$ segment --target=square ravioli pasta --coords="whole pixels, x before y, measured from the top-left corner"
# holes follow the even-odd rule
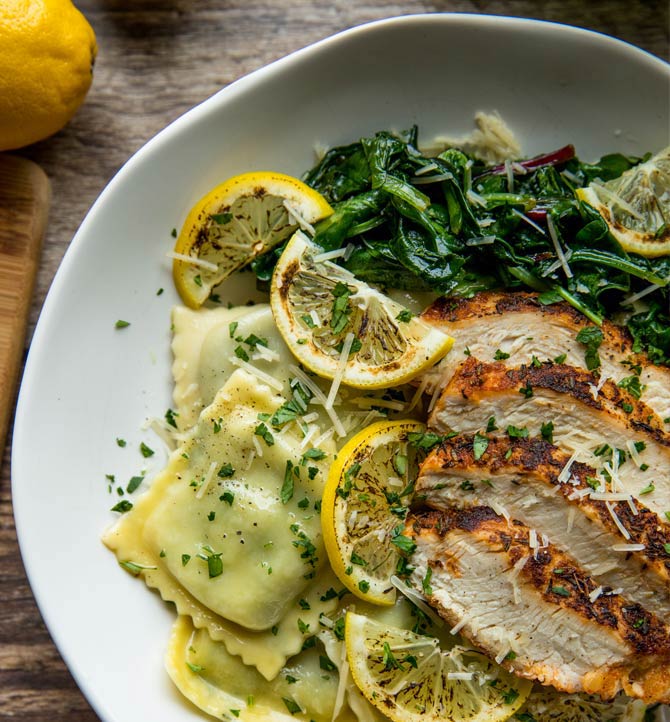
[[[288,657],[300,650],[307,630],[317,628],[319,615],[333,610],[337,602],[328,592],[336,582],[325,561],[319,516],[315,508],[320,499],[327,459],[304,462],[298,436],[289,431],[272,435],[269,431],[260,438],[260,446],[254,443],[260,424],[258,414],[272,414],[286,401],[243,370],[235,371],[202,414],[182,445],[171,454],[166,468],[155,478],[150,488],[104,537],[104,541],[126,568],[142,575],[149,586],[157,589],[164,599],[175,602],[179,613],[190,615],[197,627],[206,627],[214,638],[224,640],[230,653],[241,655],[245,663],[255,665],[267,678],[273,677]]]

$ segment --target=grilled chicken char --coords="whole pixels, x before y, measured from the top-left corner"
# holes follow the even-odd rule
[[[416,498],[428,507],[444,510],[474,506],[489,506],[504,518],[519,520],[531,529],[529,544],[533,553],[537,553],[549,543],[571,555],[596,582],[600,593],[618,592],[670,623],[670,525],[639,501],[594,489],[596,473],[593,468],[578,462],[572,463],[566,476],[570,456],[541,438],[513,439],[491,436],[461,436],[447,439],[424,460],[416,484]]]
[[[404,533],[416,542],[411,579],[416,587],[425,589],[429,601],[449,624],[460,630],[461,634],[515,673],[569,692],[584,692],[610,698],[620,690],[649,702],[670,701],[670,638],[667,626],[641,605],[621,595],[601,595],[592,600],[597,584],[572,557],[550,544],[536,553],[529,547],[530,528],[515,519],[510,524],[488,507],[477,506],[460,509],[414,511],[407,519]]]
[[[493,427],[501,433],[540,435],[550,427],[554,444],[596,468],[608,491],[626,493],[639,500],[662,518],[670,508],[670,434],[664,431],[663,423],[651,409],[627,391],[608,380],[601,384],[592,373],[560,364],[546,363],[510,368],[499,362],[485,363],[470,357],[458,370],[446,386],[436,403],[429,419],[429,427],[442,432],[456,431],[471,434]]]
[[[585,369],[585,345],[576,340],[580,331],[593,325],[586,317],[566,303],[542,305],[535,293],[486,291],[476,294],[470,299],[440,298],[423,312],[422,318],[454,337],[454,347],[442,362],[424,376],[426,389],[430,394],[436,388],[445,385],[466,357],[466,353],[483,361],[491,361],[506,355],[505,363],[514,366],[533,363],[533,358],[543,361],[559,359],[565,365]],[[670,419],[670,368],[652,364],[645,355],[634,352],[632,341],[626,330],[605,320],[602,325],[603,341],[597,351],[602,365],[599,370],[600,375],[617,383],[638,374],[642,400],[662,419]]]

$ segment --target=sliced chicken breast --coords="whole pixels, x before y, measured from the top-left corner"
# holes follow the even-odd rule
[[[431,508],[447,510],[457,507],[488,506],[505,519],[517,519],[530,528],[529,549],[536,555],[550,543],[571,555],[598,584],[594,595],[618,593],[642,605],[669,624],[670,620],[670,525],[639,502],[624,494],[594,491],[595,469],[577,462],[571,465],[569,482],[561,477],[570,456],[542,439],[510,439],[506,437],[485,437],[459,436],[446,440],[424,460],[416,484],[416,497]]]
[[[555,444],[573,455],[572,459],[585,462],[597,469],[603,491],[628,493],[663,518],[670,509],[670,435],[663,430],[663,424],[649,407],[609,380],[600,386],[592,373],[566,366],[549,363],[509,368],[500,363],[483,363],[471,357],[459,368],[438,399],[429,419],[429,425],[438,431],[471,434],[488,428],[513,435],[551,435]],[[570,477],[568,467],[563,475],[567,481]]]
[[[424,387],[428,393],[447,382],[468,354],[483,361],[503,360],[508,365],[532,364],[534,358],[541,361],[554,360],[579,368],[585,368],[585,345],[577,341],[577,335],[581,330],[594,325],[585,316],[566,303],[542,305],[534,293],[486,291],[467,299],[441,297],[423,312],[422,318],[454,337],[455,341],[451,351],[441,363],[424,376]],[[670,368],[652,364],[644,354],[634,353],[632,341],[625,329],[605,320],[601,328],[603,340],[598,350],[601,377],[612,379],[616,384],[639,374],[640,397],[662,419],[669,419],[665,429],[670,430]]]
[[[427,591],[427,598],[441,616],[466,638],[515,673],[568,692],[584,692],[610,699],[620,690],[649,702],[670,701],[670,638],[667,626],[642,606],[621,595],[601,595],[592,602],[590,596],[598,585],[572,558],[551,544],[534,555],[529,547],[530,528],[515,520],[511,525],[486,506],[463,509],[415,512],[407,520],[404,534],[414,540],[412,584]]]

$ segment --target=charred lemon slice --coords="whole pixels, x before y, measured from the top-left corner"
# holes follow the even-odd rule
[[[396,592],[390,577],[395,574],[404,549],[403,544],[412,542],[401,534],[412,495],[421,449],[414,439],[424,438],[424,425],[414,421],[381,421],[366,428],[351,439],[338,454],[329,474],[322,499],[321,516],[324,541],[332,568],[343,583],[357,596],[375,604],[390,605],[395,602]]]
[[[369,702],[395,722],[501,722],[510,718],[524,703],[532,688],[531,682],[517,678],[477,651],[458,645],[443,650],[438,639],[376,622],[363,615],[347,612],[345,624],[345,638],[347,658],[354,681]]]
[[[607,223],[612,234],[626,251],[633,252],[650,258],[670,254],[670,145],[650,159],[624,172],[620,177],[603,183],[593,182],[588,186],[577,190],[577,196],[597,210]]]
[[[275,246],[285,241],[300,227],[309,229],[313,223],[333,212],[323,196],[295,178],[275,172],[253,172],[235,176],[210,191],[193,206],[184,223],[174,248],[173,275],[176,287],[184,303],[193,308],[201,306],[211,293],[212,289],[232,273]]]
[[[297,232],[286,246],[275,268],[271,286],[271,305],[276,324],[287,345],[302,364],[318,375],[356,388],[381,388],[394,386],[406,382],[437,361],[450,349],[453,339],[426,323],[386,295],[357,279],[345,269],[336,264],[301,232]]]

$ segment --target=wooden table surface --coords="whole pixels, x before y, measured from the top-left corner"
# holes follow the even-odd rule
[[[587,27],[625,40],[667,59],[669,46],[669,16],[667,0],[451,0],[388,2],[381,0],[192,0],[80,0],[76,3],[88,18],[98,36],[99,50],[93,86],[86,101],[72,122],[59,134],[19,153],[38,162],[50,177],[53,188],[52,208],[30,318],[29,339],[51,282],[69,242],[93,201],[127,158],[170,121],[237,78],[277,58],[338,31],[374,19],[409,13],[456,11],[532,17]],[[98,719],[77,688],[41,620],[22,565],[15,533],[10,493],[10,433],[2,462],[0,482],[0,719],[27,722],[90,722]]]

